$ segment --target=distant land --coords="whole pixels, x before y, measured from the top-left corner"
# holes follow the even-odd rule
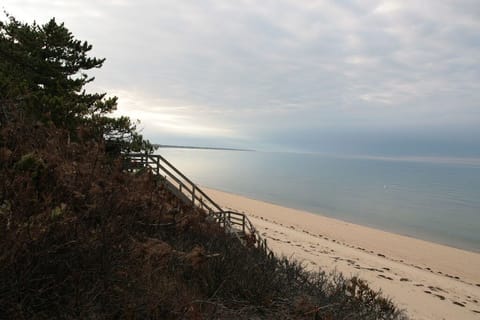
[[[154,144],[155,147],[160,148],[167,148],[186,149],[194,149],[209,150],[213,150],[232,151],[254,151],[256,150],[248,149],[231,148],[221,147],[214,147],[194,146],[186,146],[174,145],[170,145]]]

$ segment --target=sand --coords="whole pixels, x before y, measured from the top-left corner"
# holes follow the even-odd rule
[[[245,213],[267,241],[269,247],[278,255],[284,255],[302,261],[306,267],[312,270],[339,271],[348,276],[356,275],[367,281],[371,287],[382,291],[384,295],[390,298],[413,319],[426,319],[430,320],[445,319],[480,319],[480,254],[358,225],[316,214],[284,207],[212,189],[203,189],[222,207]]]

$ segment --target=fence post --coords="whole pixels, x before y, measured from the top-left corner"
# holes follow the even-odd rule
[[[245,230],[246,220],[245,214],[243,214],[242,217],[242,230],[243,234],[245,234]]]
[[[192,187],[192,205],[195,205],[195,191],[196,187],[194,184]]]

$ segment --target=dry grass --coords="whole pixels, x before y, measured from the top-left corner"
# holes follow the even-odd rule
[[[2,117],[0,139],[0,319],[122,319],[379,319],[404,319],[403,314],[390,302],[371,290],[359,278],[345,279],[340,275],[307,272],[298,263],[282,258],[267,258],[262,251],[244,246],[207,219],[204,212],[185,205],[155,180],[148,171],[133,175],[122,172],[121,160],[106,154],[104,145],[89,138],[88,128],[79,128],[81,141],[70,142],[67,132],[41,123],[27,121],[13,112],[7,120]]]

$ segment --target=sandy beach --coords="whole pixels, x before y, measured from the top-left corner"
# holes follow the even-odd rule
[[[480,319],[480,254],[362,226],[303,211],[283,207],[212,189],[204,188],[207,193],[224,208],[246,213],[256,227],[267,240],[269,247],[277,254],[292,257],[303,262],[305,266],[312,270],[320,268],[327,271],[337,270],[346,275],[356,275],[369,282],[371,287],[382,291],[385,296],[389,297],[413,319],[431,320],[444,319]]]

